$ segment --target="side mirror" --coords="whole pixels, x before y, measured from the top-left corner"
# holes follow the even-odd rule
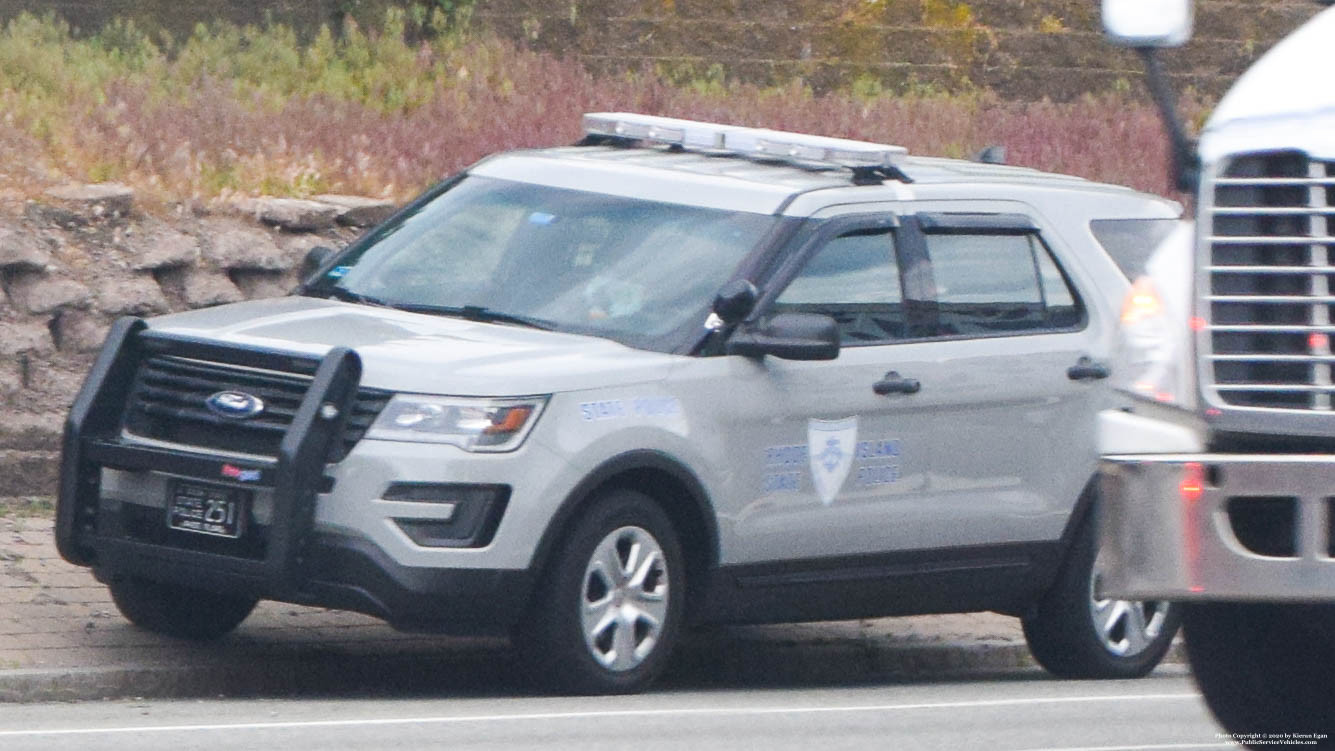
[[[1193,27],[1193,0],[1102,0],[1102,14],[1105,32],[1110,41],[1118,45],[1137,48],[1175,47],[1183,45],[1191,38]]]
[[[836,321],[828,315],[809,313],[779,313],[762,322],[735,331],[727,343],[726,354],[758,358],[767,355],[789,360],[809,361],[837,359],[840,349],[840,336]]]
[[[721,289],[713,303],[712,310],[725,325],[733,325],[743,320],[753,311],[759,296],[759,292],[754,284],[748,280],[738,279],[730,282]]]
[[[314,246],[307,253],[302,262],[299,273],[300,279],[304,282],[309,281],[311,276],[317,271],[337,252],[326,246]]]

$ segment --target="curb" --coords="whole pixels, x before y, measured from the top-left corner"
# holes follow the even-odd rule
[[[244,665],[209,662],[189,665],[118,666],[89,668],[0,670],[0,702],[17,703],[85,701],[131,698],[193,698],[209,696],[362,695],[371,694],[426,695],[532,693],[532,687],[510,650],[468,650],[438,656],[325,654],[277,658],[263,656]],[[804,684],[850,684],[874,680],[977,675],[1041,671],[1023,643],[983,641],[964,644],[889,644],[868,638],[807,644],[711,634],[693,635],[678,651],[659,688],[740,687],[744,685]],[[1186,664],[1180,640],[1163,660],[1166,665]]]
[[[896,643],[891,640],[855,639],[800,644],[743,639],[714,638],[707,643],[693,642],[674,655],[668,679],[694,682],[703,679],[711,683],[809,683],[826,684],[865,681],[883,678],[1025,670],[1038,668],[1026,646],[1007,642],[933,643]]]
[[[488,657],[468,653],[440,658],[325,654],[317,656],[255,659],[242,666],[209,662],[189,665],[114,666],[90,668],[0,670],[0,702],[19,703],[85,701],[133,698],[177,699],[207,697],[242,697],[304,695],[314,696],[389,693],[457,692],[462,689],[475,690],[481,678],[493,679],[507,656],[498,652]]]
[[[1001,640],[982,640],[965,643],[897,643],[893,640],[872,637],[864,641],[854,640],[799,644],[725,640],[704,649],[696,642],[675,654],[667,679],[675,683],[679,678],[696,684],[712,672],[714,676],[710,683],[782,683],[839,684],[891,679],[956,678],[1002,673],[1033,672],[1045,674],[1024,643]],[[1178,638],[1160,664],[1186,666],[1185,652]]]

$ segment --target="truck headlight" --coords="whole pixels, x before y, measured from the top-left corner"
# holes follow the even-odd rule
[[[532,428],[547,401],[547,396],[512,398],[469,398],[408,394],[398,394],[391,399],[367,432],[366,438],[380,440],[451,444],[469,451],[484,452],[504,452],[517,449]]]
[[[1119,365],[1116,384],[1119,389],[1145,399],[1190,409],[1194,406],[1188,346],[1189,336],[1185,316],[1172,308],[1150,278],[1142,277],[1133,284],[1124,301],[1119,332]]]

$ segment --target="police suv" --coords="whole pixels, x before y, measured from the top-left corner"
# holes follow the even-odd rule
[[[900,147],[630,114],[588,114],[577,146],[499,154],[438,185],[343,251],[314,254],[315,271],[292,296],[115,324],[67,420],[56,533],[63,557],[95,570],[128,620],[151,631],[203,640],[230,632],[262,598],[362,611],[409,631],[508,634],[541,678],[568,692],[640,690],[661,671],[683,629],[701,623],[794,621],[987,610],[1020,616],[1037,660],[1060,675],[1131,676],[1149,672],[1168,647],[1178,616],[1164,603],[1099,600],[1090,513],[1096,464],[1094,417],[1111,393],[1102,386],[1121,300],[1156,234],[1172,228],[1179,205],[1122,188],[994,164],[911,157]]]

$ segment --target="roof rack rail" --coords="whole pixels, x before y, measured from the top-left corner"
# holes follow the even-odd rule
[[[909,184],[915,182],[903,170],[896,166],[890,167],[853,167],[853,184],[859,186],[883,184],[886,179],[894,180],[898,182]]]
[[[820,136],[628,113],[590,113],[583,116],[584,144],[615,142],[648,142],[676,148],[723,152],[752,158],[782,161],[797,164],[818,164],[852,169],[855,184],[878,184],[885,179],[912,182],[901,168],[908,154],[904,147]]]
[[[971,160],[977,163],[996,165],[1007,165],[1007,150],[1005,146],[1001,145],[989,145],[973,156]]]

